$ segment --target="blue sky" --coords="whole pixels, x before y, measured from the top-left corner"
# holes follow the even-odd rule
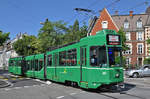
[[[80,23],[83,23],[83,19],[86,22],[88,22],[88,19],[94,14],[88,14],[84,12],[78,12],[73,9],[76,8],[87,8],[97,12],[95,15],[99,16],[99,12],[98,11],[103,9],[105,6],[111,14],[114,14],[114,11],[117,10],[119,11],[119,14],[128,14],[130,9],[134,11],[134,13],[144,13],[146,9],[146,7],[150,6],[150,2],[149,0],[121,0],[116,3],[112,3],[117,0],[1,0],[0,3],[0,13],[1,11],[0,18],[0,30],[2,30],[4,32],[10,32],[10,35],[11,39],[15,37],[17,33],[22,32],[26,32],[31,35],[37,35],[39,30],[42,26],[40,23],[40,22],[44,22],[47,17],[50,21],[54,21],[63,20],[64,22],[68,22],[68,24],[73,24],[74,20],[77,19],[78,19]],[[142,3],[146,1],[148,1],[149,2],[148,6]]]

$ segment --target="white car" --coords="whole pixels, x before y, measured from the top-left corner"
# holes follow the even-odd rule
[[[137,69],[135,69],[127,70],[125,73],[127,76],[136,78],[139,77],[150,76],[150,64],[146,65],[145,65]]]

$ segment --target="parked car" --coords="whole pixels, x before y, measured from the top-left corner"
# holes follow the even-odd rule
[[[146,65],[144,65],[140,67],[137,69],[131,69],[126,71],[125,74],[130,77],[136,78],[139,77],[150,76],[150,64]]]

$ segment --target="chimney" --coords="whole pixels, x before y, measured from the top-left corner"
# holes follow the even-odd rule
[[[132,17],[133,15],[133,11],[129,11],[129,16]]]
[[[115,14],[116,15],[118,15],[118,11],[116,9]]]

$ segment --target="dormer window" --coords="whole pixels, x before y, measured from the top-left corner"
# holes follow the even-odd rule
[[[124,28],[127,29],[129,28],[129,22],[124,22]]]
[[[108,27],[108,22],[106,21],[102,21],[101,25],[102,23],[102,28],[105,29],[109,28]]]
[[[142,28],[142,22],[143,21],[139,20],[137,22],[137,28]]]

